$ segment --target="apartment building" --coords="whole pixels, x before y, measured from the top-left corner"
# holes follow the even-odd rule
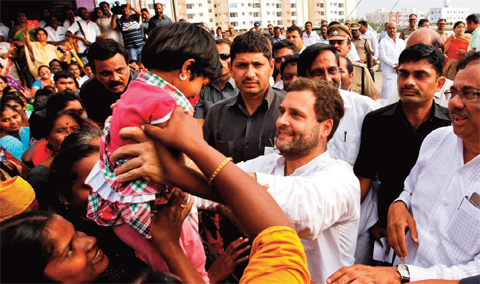
[[[447,23],[447,26],[454,25],[456,21],[461,21],[465,22],[466,17],[469,15],[469,8],[452,7],[449,0],[445,0],[443,7],[435,8],[430,8],[429,13],[429,18],[430,22],[435,23],[440,19],[446,19]]]
[[[396,23],[400,26],[408,26],[409,24],[408,19],[410,14],[416,14],[418,19],[428,18],[428,13],[425,13],[414,8],[413,9],[403,8],[399,11],[395,11],[390,12],[383,9],[377,9],[374,13],[370,13],[366,14],[366,20],[373,22],[376,24],[380,24],[392,21]]]

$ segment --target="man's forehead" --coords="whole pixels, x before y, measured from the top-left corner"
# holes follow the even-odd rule
[[[285,47],[275,51],[274,55],[276,56],[279,55],[277,56],[282,56],[286,54],[292,54],[292,55],[294,54],[293,50],[289,49],[291,48]]]
[[[452,88],[459,90],[467,88],[472,88],[478,90],[480,90],[480,73],[477,71],[480,70],[480,63],[476,63],[478,64],[471,64],[466,67],[465,68],[458,71],[455,77],[455,79],[453,83]]]
[[[324,51],[317,55],[317,56],[314,61],[315,62],[316,62],[318,66],[318,63],[323,66],[330,65],[337,66],[337,62],[335,54],[330,50],[324,50]]]
[[[268,58],[261,52],[250,52],[246,53],[239,53],[235,55],[235,57],[234,61],[237,62],[251,62],[268,61]]]
[[[437,72],[434,66],[426,59],[421,59],[417,61],[406,61],[399,65],[399,70],[402,71],[413,72],[417,72],[421,71],[429,73],[433,72]]]

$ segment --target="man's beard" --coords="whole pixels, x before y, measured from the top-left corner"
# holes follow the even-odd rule
[[[278,145],[278,139],[277,142],[277,147],[280,152],[284,157],[295,158],[299,158],[304,157],[310,154],[312,150],[318,146],[319,142],[319,137],[320,127],[316,126],[310,131],[305,134],[296,134],[290,142],[283,144]],[[279,129],[285,130],[285,128],[281,128]]]

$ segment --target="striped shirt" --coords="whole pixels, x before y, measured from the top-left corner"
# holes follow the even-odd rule
[[[123,17],[118,20],[119,24],[122,34],[125,48],[140,48],[144,45],[141,28],[141,24],[137,17],[131,15],[128,20]]]

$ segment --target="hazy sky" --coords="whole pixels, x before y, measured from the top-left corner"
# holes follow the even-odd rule
[[[397,1],[398,0],[361,0],[361,1],[357,8],[357,17],[361,18],[366,16],[367,13],[373,13],[377,9],[382,8],[388,11],[390,11]],[[414,7],[423,12],[428,12],[430,8],[441,7],[443,4],[443,0],[425,0],[421,1],[417,0],[400,0],[396,7],[395,6],[394,11],[397,11],[402,8],[410,8]],[[469,7],[471,13],[480,13],[480,0],[449,0],[453,7]],[[357,0],[357,4],[360,1],[360,0]]]

